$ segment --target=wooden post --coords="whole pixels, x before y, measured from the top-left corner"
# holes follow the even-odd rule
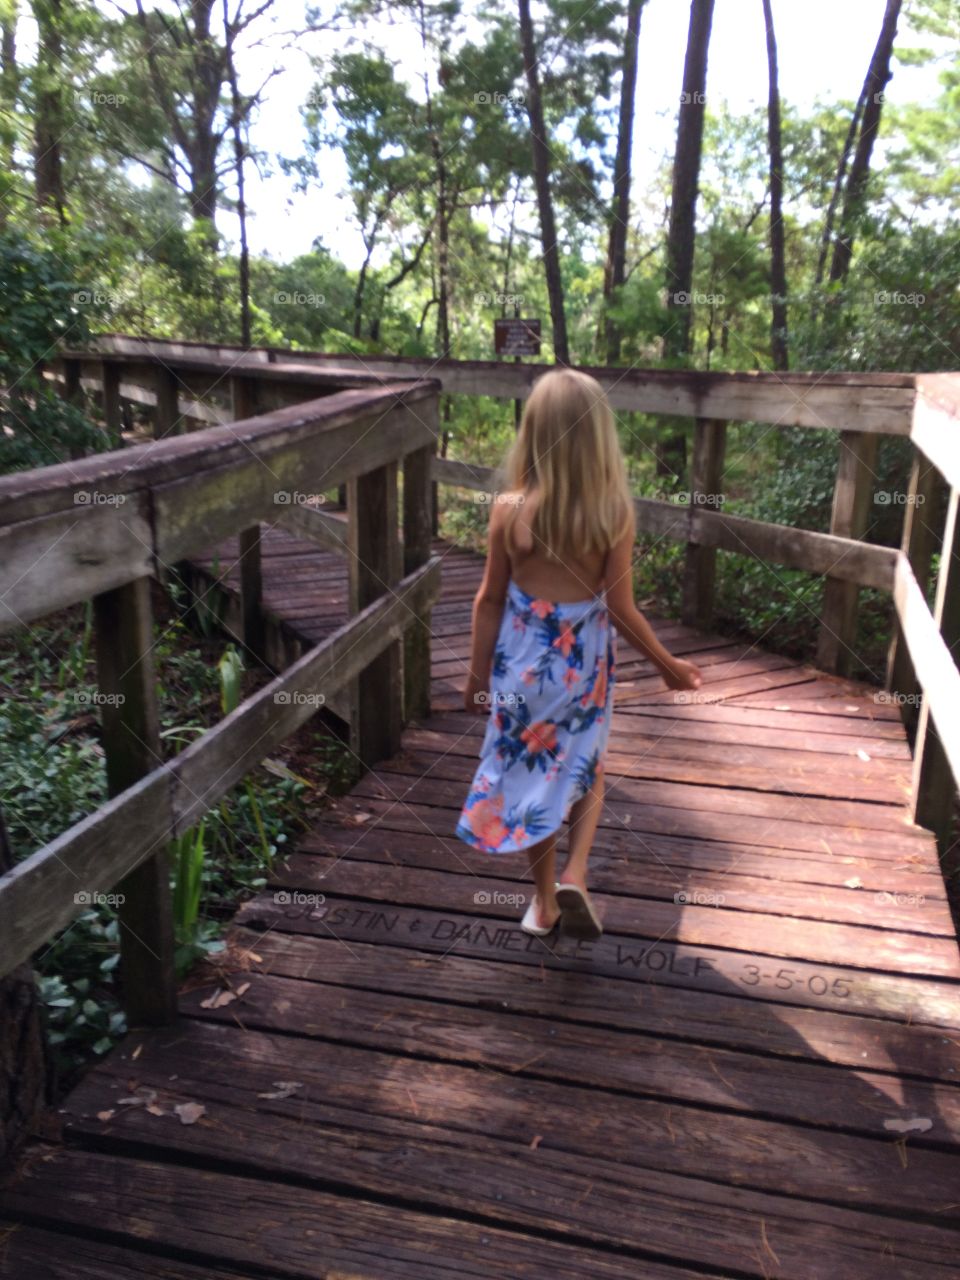
[[[840,456],[834,492],[830,534],[859,540],[866,531],[869,519],[875,471],[878,436],[874,433],[847,431],[840,435]],[[856,632],[859,589],[857,585],[827,576],[825,585],[816,664],[823,670],[842,675],[850,675]]]
[[[186,422],[179,413],[179,379],[174,371],[161,363],[155,366],[154,387],[156,398],[156,405],[154,423],[154,438],[159,439],[169,436],[185,434],[187,430]]]
[[[262,608],[262,556],[260,523],[239,532],[239,542],[243,643],[246,650],[260,662],[265,662],[265,632]],[[232,417],[236,421],[256,416],[259,411],[259,399],[256,378],[233,375],[231,381]]]
[[[921,590],[926,592],[933,554],[936,549],[936,538],[932,523],[938,495],[939,477],[936,469],[918,449],[914,448],[907,505],[904,514],[901,548],[909,561]],[[901,716],[910,737],[914,742],[919,716],[920,690],[908,649],[902,638],[899,621],[894,613],[887,659],[885,689],[898,696]]]
[[[81,369],[80,361],[69,358],[63,358],[60,363],[62,368],[63,380],[60,390],[60,396],[64,401],[78,406],[82,403]]]
[[[101,698],[102,742],[105,754],[109,796],[115,796],[162,763],[155,678],[149,578],[143,577],[94,597],[98,681]],[[162,1024],[176,1017],[176,992],[169,852],[165,841],[156,853],[121,880],[114,891],[121,896],[119,907],[122,979],[126,1011],[131,1024]],[[112,885],[82,887],[101,892],[114,892]]]
[[[431,551],[432,514],[431,505],[431,462],[435,452],[435,445],[427,445],[405,456],[403,464],[403,573],[408,575],[429,559]],[[431,669],[431,637],[430,610],[412,623],[405,635],[404,658],[404,721],[426,718],[430,713]]]
[[[401,578],[401,551],[398,526],[397,481],[398,467],[396,459],[348,482],[349,606],[352,615],[392,588]],[[402,725],[402,646],[398,639],[372,662],[354,683],[353,695],[356,711],[350,742],[361,762],[367,767],[399,751]]]
[[[122,433],[122,419],[120,399],[120,367],[117,363],[104,360],[102,364],[103,412],[106,431],[112,447],[119,448],[123,446]]]
[[[0,1169],[9,1170],[15,1154],[41,1116],[47,1100],[48,1064],[37,987],[31,965],[28,960],[0,978]],[[2,811],[0,809],[0,875],[14,867],[14,854],[8,838]]]
[[[726,438],[726,421],[698,418],[695,423],[695,434],[690,499],[692,519],[700,510],[717,510],[724,465]],[[692,541],[687,543],[682,602],[682,619],[686,624],[702,628],[709,627],[713,615],[716,549]]]
[[[912,800],[912,817],[915,822],[935,832],[941,852],[947,852],[956,788],[949,762],[929,712],[929,698],[924,696],[920,707],[914,752]],[[960,641],[960,519],[958,513],[960,490],[951,488],[939,568],[934,609],[934,620],[948,648],[955,654]]]

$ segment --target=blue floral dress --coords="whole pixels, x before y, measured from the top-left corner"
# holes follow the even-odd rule
[[[589,790],[606,747],[612,718],[616,633],[609,618],[605,593],[577,603],[552,602],[528,595],[511,578],[493,659],[490,694],[490,712],[478,766],[454,833],[475,848],[492,854],[524,850],[557,830],[567,818],[571,805]]]

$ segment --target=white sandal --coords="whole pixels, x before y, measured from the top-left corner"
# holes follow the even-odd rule
[[[560,918],[547,928],[536,924],[538,899],[534,893],[521,921],[521,929],[529,934],[536,936],[545,936],[553,932]]]
[[[561,931],[568,936],[584,940],[592,940],[601,936],[603,929],[601,922],[594,909],[588,894],[577,885],[556,882],[557,901],[561,908]]]

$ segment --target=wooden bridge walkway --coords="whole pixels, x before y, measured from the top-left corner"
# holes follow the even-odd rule
[[[909,822],[910,758],[897,710],[856,687],[760,649],[661,620],[658,635],[703,668],[705,701],[677,698],[621,645],[607,797],[590,875],[606,933],[594,944],[528,938],[517,926],[528,884],[522,855],[490,859],[451,836],[484,724],[459,708],[480,557],[436,543],[444,557],[443,592],[433,612],[433,716],[405,730],[402,753],[369,773],[302,841],[272,884],[237,915],[223,984],[183,991],[176,1026],[131,1034],[66,1100],[61,1135],[30,1148],[23,1177],[1,1195],[0,1275],[26,1278],[216,1280],[263,1277],[389,1280],[779,1277],[783,1280],[955,1278],[960,1217],[960,960],[933,836]],[[345,560],[276,529],[263,537],[264,601],[290,633],[314,644],[347,616]]]

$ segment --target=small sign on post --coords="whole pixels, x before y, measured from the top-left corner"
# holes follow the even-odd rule
[[[494,319],[494,338],[495,354],[499,356],[539,356],[541,343],[541,323],[539,318],[531,319],[516,317]]]

